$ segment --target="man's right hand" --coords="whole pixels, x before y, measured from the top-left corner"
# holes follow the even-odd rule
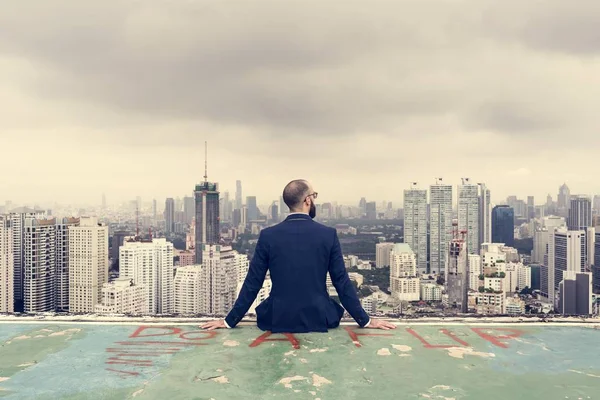
[[[392,323],[385,320],[371,318],[369,325],[368,325],[367,329],[376,329],[387,330],[396,329],[396,325]]]

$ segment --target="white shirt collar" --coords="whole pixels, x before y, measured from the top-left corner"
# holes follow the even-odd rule
[[[292,215],[296,215],[300,214],[305,215],[309,215],[308,213],[302,212],[292,212],[288,214],[288,216]]]

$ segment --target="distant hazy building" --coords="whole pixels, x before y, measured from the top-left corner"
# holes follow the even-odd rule
[[[436,184],[430,186],[430,210],[429,214],[430,236],[429,240],[430,262],[430,273],[439,274],[443,274],[445,268],[447,249],[452,237],[452,221],[453,217],[452,202],[452,186],[443,184],[438,180]]]
[[[484,183],[478,183],[479,189],[479,225],[478,229],[479,233],[479,243],[486,243],[491,241],[492,233],[492,216],[491,199],[491,195],[490,191]]]
[[[14,265],[13,240],[10,216],[0,215],[0,313],[14,313]]]
[[[492,242],[497,243],[504,243],[510,247],[514,246],[514,210],[507,205],[498,205],[493,208],[492,213]]]
[[[570,190],[565,182],[559,189],[559,192],[557,201],[557,205],[558,211],[560,216],[564,217],[568,215],[568,211],[570,204]]]
[[[479,238],[479,219],[480,215],[479,208],[479,203],[478,186],[474,184],[471,184],[468,178],[463,178],[462,184],[458,186],[458,227],[459,231],[466,231],[466,249],[469,254],[478,254],[480,245]]]
[[[146,291],[143,285],[135,285],[132,278],[118,278],[113,281],[102,285],[101,294],[101,302],[95,306],[95,312],[101,314],[114,314],[141,315],[147,313],[148,308],[147,303]]]
[[[391,253],[394,247],[394,243],[390,243],[384,242],[386,243],[376,243],[376,268],[385,268],[390,266],[390,261]]]
[[[594,260],[592,269],[593,277],[593,292],[599,294],[600,294],[600,232],[595,232],[595,245]]]
[[[592,315],[592,277],[590,273],[584,272],[566,271],[564,275],[564,279],[560,282],[559,287],[558,312],[564,315]]]
[[[191,224],[194,219],[195,213],[195,202],[194,197],[188,196],[187,196],[183,198],[183,205],[184,221],[187,225]]]
[[[120,251],[120,278],[131,278],[136,285],[144,286],[144,294],[147,301],[147,308],[143,313],[154,314],[169,314],[173,312],[173,245],[164,238],[150,240],[136,240],[132,238],[126,240]]]
[[[570,204],[568,222],[568,230],[584,230],[587,228],[592,226],[592,212],[591,201],[588,196],[576,195],[570,197]]]
[[[220,240],[219,194],[218,184],[206,181],[195,186],[195,227],[196,233],[195,237],[196,243],[196,264],[202,264],[202,260],[203,252],[200,250],[204,244],[218,244]]]
[[[246,199],[246,206],[248,214],[248,221],[253,221],[258,220],[259,210],[257,204],[257,200],[256,196],[247,196]]]
[[[241,209],[242,205],[243,205],[242,188],[242,183],[239,179],[238,181],[237,179],[236,184],[235,200],[234,207],[236,209]]]
[[[175,200],[172,198],[167,198],[165,202],[165,212],[164,216],[165,222],[165,232],[168,234],[175,232]]]
[[[366,219],[370,220],[374,220],[377,219],[377,213],[376,202],[367,202],[365,207]]]
[[[420,273],[427,273],[427,190],[416,189],[416,183],[414,183],[410,189],[404,191],[404,243],[408,244],[416,256],[417,268]]]

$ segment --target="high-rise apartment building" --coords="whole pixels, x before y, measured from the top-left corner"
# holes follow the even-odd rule
[[[462,184],[458,186],[458,231],[466,231],[466,249],[469,254],[479,254],[480,243],[479,240],[479,203],[478,186],[470,183],[469,178],[462,178]]]
[[[417,268],[419,273],[423,274],[427,272],[427,191],[418,189],[415,182],[410,189],[404,191],[404,243],[408,244],[416,256]]]
[[[514,210],[507,205],[498,205],[493,208],[492,213],[492,236],[491,241],[494,243],[503,243],[510,247],[514,247]]]
[[[203,313],[203,291],[207,290],[202,285],[202,276],[204,267],[200,265],[190,265],[188,266],[180,267],[176,269],[176,273],[174,281],[174,313],[180,315],[196,315]]]
[[[14,265],[13,240],[10,215],[0,215],[0,313],[10,313],[14,312]]]
[[[390,261],[391,253],[394,247],[394,243],[389,243],[376,243],[376,268],[385,268],[390,266]]]
[[[172,198],[167,198],[165,202],[165,216],[164,214],[165,222],[165,232],[168,234],[175,232],[175,200]]]
[[[491,195],[490,191],[484,183],[478,183],[479,189],[479,224],[478,228],[479,232],[479,244],[486,243],[491,241],[492,233],[492,216],[491,199]]]
[[[259,209],[258,211],[258,209],[256,196],[247,196],[246,199],[246,205],[247,211],[248,221],[253,221],[258,220]]]
[[[593,292],[600,295],[600,232],[596,232],[595,235],[594,253],[594,257],[592,269],[593,279]]]
[[[150,240],[136,240],[129,237],[120,250],[120,277],[132,279],[135,285],[143,285],[147,304],[146,314],[169,314],[173,312],[173,245],[164,238]]]
[[[41,219],[45,216],[44,212],[26,208],[20,208],[11,211],[9,215],[11,222],[11,226],[13,239],[14,287],[14,306],[15,312],[24,312],[24,294],[25,272],[25,227],[26,221],[38,218]]]
[[[390,255],[390,290],[393,296],[402,301],[418,301],[420,298],[420,281],[417,275],[417,259],[416,255],[409,245],[405,243],[395,244]]]
[[[89,313],[94,312],[96,305],[101,303],[103,285],[108,282],[109,260],[108,256],[109,248],[108,244],[109,238],[108,227],[104,224],[99,224],[97,217],[80,217],[79,224],[68,226],[68,243],[69,309],[70,313]]]
[[[587,254],[586,231],[570,231],[566,229],[554,229],[549,232],[548,249],[547,277],[542,277],[542,281],[547,281],[547,293],[543,293],[548,299],[555,306],[560,282],[562,282],[565,271],[584,272],[587,262]]]
[[[439,178],[435,184],[430,186],[430,209],[429,214],[430,236],[429,240],[430,242],[429,248],[430,254],[430,273],[437,274],[443,274],[445,269],[448,244],[452,238],[452,222],[453,218],[452,201],[452,186],[443,184]]]
[[[204,244],[200,249],[203,254],[203,270],[201,286],[203,288],[202,295],[203,314],[208,315],[226,315],[233,306],[239,290],[238,289],[246,275],[249,267],[249,262],[246,255],[242,255],[233,250],[230,246],[210,245]]]
[[[446,259],[445,278],[445,287],[448,298],[448,304],[458,308],[465,314],[468,310],[468,299],[469,279],[468,256],[465,244],[465,236],[458,231],[458,226],[453,223],[453,237],[448,246],[448,254]]]
[[[570,230],[584,230],[587,228],[592,226],[592,209],[591,200],[588,196],[578,195],[570,196],[570,203],[569,214],[567,222],[568,228]]]
[[[24,312],[29,313],[50,312],[56,309],[56,289],[55,285],[56,273],[56,219],[26,219],[24,227]]]
[[[57,311],[69,311],[70,284],[69,265],[70,256],[69,251],[69,227],[79,225],[80,218],[58,218],[56,224],[56,258],[55,275],[56,307]]]
[[[148,311],[145,289],[143,285],[135,285],[132,278],[118,278],[109,283],[105,283],[102,287],[101,292],[101,303],[95,306],[95,312],[102,314],[114,314],[137,315],[142,315]]]
[[[218,184],[205,181],[195,186],[195,225],[196,233],[195,237],[196,243],[196,264],[202,264],[203,252],[200,250],[204,244],[219,244],[220,238],[219,194]]]
[[[558,312],[564,315],[579,315],[584,316],[592,314],[592,274],[585,272],[565,271],[564,278],[559,284]]]

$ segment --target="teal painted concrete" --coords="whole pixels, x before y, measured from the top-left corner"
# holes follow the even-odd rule
[[[582,326],[506,325],[483,326],[401,325],[394,331],[386,332],[344,327],[325,334],[275,335],[268,337],[254,327],[248,326],[209,334],[189,325],[150,326],[71,324],[12,324],[0,324],[0,399],[216,399],[378,399],[591,399],[600,398],[600,330]],[[387,334],[391,336],[364,336],[364,334]]]

